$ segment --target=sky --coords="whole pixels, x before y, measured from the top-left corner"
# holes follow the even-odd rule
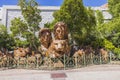
[[[39,4],[41,6],[60,6],[63,2],[65,0],[36,0]],[[108,2],[106,1],[108,0],[83,0],[83,4],[86,6],[91,6],[92,7],[96,6],[100,6]],[[17,5],[18,1],[19,0],[0,0],[0,7],[4,5]]]

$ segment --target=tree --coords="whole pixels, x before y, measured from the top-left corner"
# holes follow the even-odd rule
[[[65,22],[68,26],[72,39],[79,44],[81,44],[86,41],[86,43],[88,39],[89,41],[89,36],[92,31],[93,27],[95,27],[96,23],[94,13],[90,8],[85,8],[83,5],[83,4],[82,0],[64,0],[64,1],[60,9],[61,10],[56,11],[53,15],[55,19],[54,22],[61,21]]]
[[[115,47],[120,47],[120,17],[116,18],[114,18],[114,19],[107,23],[105,23],[98,27],[98,29],[101,35],[108,40],[112,42]]]
[[[11,34],[14,38],[16,46],[17,47],[21,47],[19,46],[24,47],[25,47],[29,45],[30,45],[30,40],[28,36],[33,33],[29,32],[29,30],[27,24],[28,23],[26,23],[22,20],[20,19],[22,18],[14,18],[11,22],[11,27],[10,27],[12,34]]]
[[[15,45],[13,37],[9,34],[8,35],[7,28],[5,26],[0,24],[0,49],[3,48],[6,50],[8,49],[9,50],[13,49],[14,45]]]
[[[98,27],[100,24],[104,23],[104,19],[103,15],[101,11],[97,10],[96,12],[96,16],[97,20],[96,18],[97,22]]]
[[[22,13],[23,16],[28,25],[29,32],[31,33],[31,36],[29,36],[31,40],[30,45],[31,43],[31,48],[32,46],[35,50],[37,47],[36,46],[38,41],[36,36],[36,32],[38,32],[39,28],[39,22],[41,21],[40,10],[38,8],[38,3],[34,1],[36,0],[28,0],[30,1],[26,0],[19,0],[18,6],[19,5],[21,7]]]
[[[120,16],[120,0],[108,0],[108,2],[109,12],[114,16],[112,17],[116,17]]]

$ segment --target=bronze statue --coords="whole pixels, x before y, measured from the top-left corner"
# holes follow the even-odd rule
[[[69,50],[68,43],[67,44],[66,40],[54,40],[51,44],[46,53],[46,57],[47,56],[54,58],[63,56],[64,54],[68,55],[68,48]]]
[[[52,41],[52,37],[51,32],[49,28],[44,28],[40,30],[39,33],[39,39],[41,44],[40,51],[41,51],[44,56],[45,54],[45,53],[49,47]]]
[[[68,39],[68,32],[67,25],[65,23],[61,22],[57,22],[54,27],[54,34],[55,40],[63,40]]]
[[[64,54],[69,55],[70,48],[68,44],[68,32],[67,25],[63,22],[57,22],[54,27],[54,33],[53,31],[54,35],[54,39],[55,38],[52,42],[46,53],[47,56],[52,57],[54,58],[63,56]]]

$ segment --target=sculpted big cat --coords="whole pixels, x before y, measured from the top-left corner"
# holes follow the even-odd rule
[[[59,22],[55,24],[54,29],[54,34],[55,40],[63,40],[68,39],[68,32],[67,25],[66,24],[62,22]]]
[[[51,44],[46,53],[46,56],[53,57],[51,58],[60,57],[64,55],[62,54],[68,54],[66,55],[70,54],[68,52],[69,47],[68,46],[68,42],[67,44],[66,40],[54,40]]]
[[[14,50],[14,57],[25,57],[28,53],[30,56],[30,49],[28,48],[18,48]]]
[[[46,28],[44,28],[40,30],[39,34],[39,38],[41,45],[39,50],[41,51],[42,55],[46,55],[45,54],[50,45],[52,41],[52,38],[50,29]]]

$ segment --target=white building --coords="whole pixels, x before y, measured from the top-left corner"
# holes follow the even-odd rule
[[[5,5],[4,6],[0,8],[0,23],[4,24],[8,29],[8,32],[10,30],[11,20],[12,20],[16,17],[20,17],[23,18],[22,14],[21,13],[20,7],[19,6]],[[42,16],[42,21],[40,23],[40,27],[44,27],[44,25],[45,23],[53,21],[53,19],[54,19],[52,15],[54,11],[58,10],[61,8],[58,6],[41,6],[39,7],[38,7],[41,11],[40,15]],[[112,18],[112,17],[108,12],[108,7],[106,3],[105,5],[103,5],[100,7],[92,7],[93,10],[98,10],[102,11],[105,21],[105,22]]]
[[[20,17],[23,18],[23,17],[21,13],[20,7],[18,6],[6,5],[2,7],[0,11],[1,11],[0,14],[1,23],[4,25],[8,28],[8,32],[10,30],[11,20],[12,20],[16,17]],[[42,20],[40,23],[40,27],[44,27],[44,25],[45,23],[53,21],[53,19],[54,19],[52,15],[54,11],[59,10],[59,7],[51,6],[40,6],[42,7],[38,7],[41,11],[40,16],[41,14]]]
[[[2,8],[0,6],[0,23],[1,25],[2,15]]]
[[[112,15],[108,12],[108,4],[105,4],[99,7],[92,7],[93,10],[100,10],[102,13],[104,18],[104,22],[107,22],[112,19]]]

